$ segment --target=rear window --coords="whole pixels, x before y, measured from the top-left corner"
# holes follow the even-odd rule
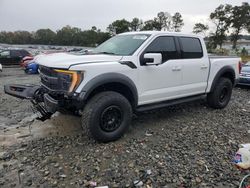
[[[203,52],[201,44],[199,39],[197,38],[184,37],[180,37],[180,41],[182,49],[182,58],[188,59],[197,58],[202,58],[203,56]]]

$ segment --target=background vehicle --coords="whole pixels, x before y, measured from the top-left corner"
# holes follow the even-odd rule
[[[246,85],[250,86],[250,62],[245,63],[247,64],[242,65],[241,72],[239,78],[239,83],[237,84],[242,85]]]
[[[38,70],[39,66],[35,61],[36,60],[31,60],[25,67],[24,71],[26,72],[24,73],[31,74],[38,74]]]
[[[21,60],[26,56],[30,56],[30,53],[28,51],[24,50],[14,50],[10,49],[12,50],[6,50],[1,52],[0,55],[0,63],[3,65],[19,65]]]
[[[190,101],[206,98],[209,106],[213,108],[220,109],[225,108],[230,100],[233,86],[235,85],[239,76],[239,64],[240,58],[234,57],[226,57],[208,56],[205,44],[202,38],[195,35],[187,35],[179,33],[172,33],[151,31],[153,32],[134,32],[121,34],[114,37],[105,42],[91,52],[91,54],[81,55],[76,55],[61,53],[40,56],[37,60],[39,66],[41,81],[41,86],[12,85],[5,85],[5,92],[16,97],[30,99],[42,116],[40,118],[43,120],[50,117],[55,111],[68,110],[74,112],[78,112],[82,114],[82,126],[93,137],[99,141],[106,142],[115,140],[121,137],[128,128],[132,117],[132,113],[144,111]]]
[[[23,58],[22,59],[20,62],[20,66],[23,68],[26,68],[27,64],[32,60],[35,59],[31,56],[26,56]]]

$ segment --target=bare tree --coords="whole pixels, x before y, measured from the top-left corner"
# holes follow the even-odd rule
[[[171,27],[173,31],[178,32],[180,32],[182,27],[184,26],[184,21],[183,23],[182,15],[178,12],[177,11],[174,15],[173,17],[172,15],[172,27]]]
[[[193,28],[193,33],[197,34],[201,34],[205,36],[206,36],[207,31],[209,30],[209,27],[206,23],[206,25],[202,23],[196,23],[194,27]]]

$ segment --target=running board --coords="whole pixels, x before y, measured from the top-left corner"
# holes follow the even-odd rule
[[[177,99],[165,101],[160,102],[152,104],[139,106],[136,110],[136,112],[140,112],[156,109],[162,108],[175,105],[183,103],[191,102],[192,101],[201,100],[206,98],[206,95],[204,94],[200,95],[197,95],[189,97],[181,98],[182,99]]]

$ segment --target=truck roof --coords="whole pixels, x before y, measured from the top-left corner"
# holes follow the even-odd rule
[[[200,38],[204,38],[198,35],[192,34],[187,34],[179,32],[175,32],[159,31],[137,31],[135,32],[127,32],[119,34],[120,35],[139,34],[144,34],[157,35],[161,35],[165,34],[163,35],[179,36],[193,37]]]

